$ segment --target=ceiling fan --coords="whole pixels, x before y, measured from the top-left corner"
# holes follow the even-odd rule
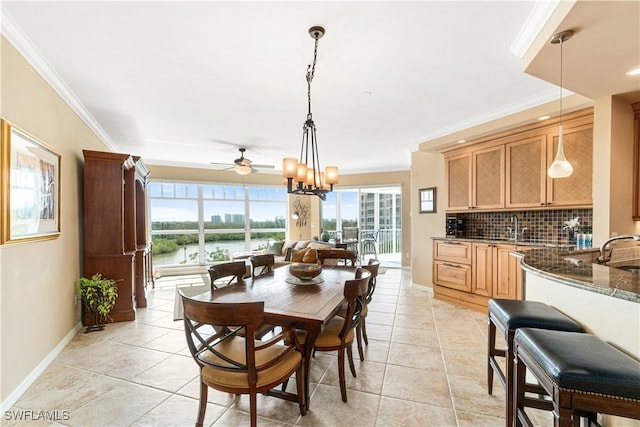
[[[273,169],[276,167],[273,165],[266,165],[254,164],[250,159],[243,157],[246,150],[245,148],[238,148],[241,154],[239,158],[235,159],[233,163],[222,163],[210,162],[214,165],[227,166],[227,168],[221,170],[227,170],[234,169],[235,172],[241,175],[245,175],[258,172],[258,169]]]

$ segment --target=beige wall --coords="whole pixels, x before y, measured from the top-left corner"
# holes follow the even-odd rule
[[[438,153],[414,152],[411,159],[411,219],[413,236],[411,249],[412,283],[432,287],[432,237],[444,237],[445,231],[445,210],[446,202],[445,183],[444,156]],[[419,214],[418,189],[436,186],[436,214]]]
[[[82,204],[82,149],[103,150],[107,149],[59,96],[3,37],[1,41],[1,114],[3,118],[46,143],[61,156],[60,237],[55,240],[0,246],[1,326],[2,357],[1,364],[1,397],[3,404],[21,392],[29,377],[45,366],[48,356],[78,326],[80,308],[74,304],[75,284],[81,273]]]
[[[594,111],[594,143],[593,186],[593,217],[594,245],[598,245],[610,237],[611,233],[624,234],[640,234],[640,222],[632,221],[633,143],[633,113],[630,103],[617,97],[607,96],[595,100]]]

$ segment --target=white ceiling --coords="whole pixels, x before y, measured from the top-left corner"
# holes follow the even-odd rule
[[[313,39],[306,33],[313,24],[326,26],[326,36],[319,41],[316,75],[312,85],[312,112],[316,123],[322,165],[337,164],[342,173],[409,169],[410,153],[421,142],[556,99],[557,87],[522,72],[523,61],[509,51],[536,2],[515,1],[481,2],[267,2],[2,2],[3,32],[80,110],[84,110],[89,123],[113,150],[142,156],[148,164],[190,164],[209,168],[208,162],[229,162],[238,157],[237,147],[247,147],[246,156],[257,163],[280,166],[283,156],[299,156],[302,125],[306,117],[306,68],[313,58]]]

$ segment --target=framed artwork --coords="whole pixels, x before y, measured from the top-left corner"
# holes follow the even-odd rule
[[[419,213],[436,213],[436,187],[427,188],[419,189]]]
[[[24,242],[57,238],[60,233],[60,156],[45,144],[2,119],[1,126],[1,164],[0,185],[2,189],[1,209],[2,221],[0,240],[2,244]]]

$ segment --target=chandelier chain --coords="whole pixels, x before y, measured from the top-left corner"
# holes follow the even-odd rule
[[[311,111],[311,83],[314,77],[315,69],[317,58],[317,53],[318,43],[319,37],[315,36],[314,38],[315,40],[313,61],[312,65],[308,65],[306,76],[307,83],[308,111],[308,119],[311,119],[312,116]]]

